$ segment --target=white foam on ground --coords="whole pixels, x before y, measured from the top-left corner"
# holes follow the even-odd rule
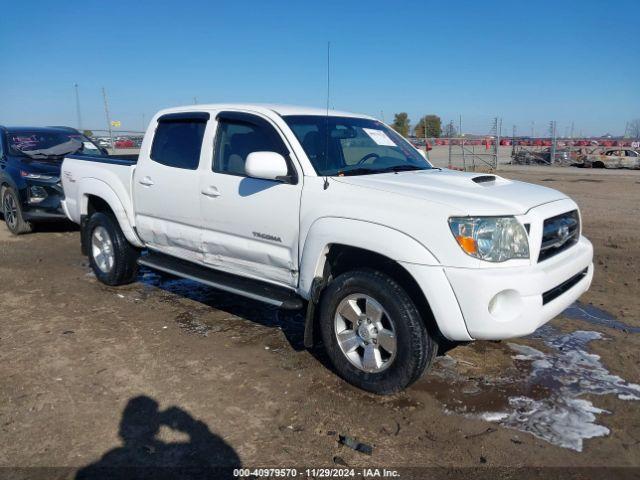
[[[552,329],[548,329],[549,335],[544,338],[544,343],[553,349],[552,353],[545,353],[529,346],[512,343],[507,344],[518,354],[513,357],[518,360],[531,362],[532,370],[528,381],[534,384],[539,384],[549,387],[551,393],[548,398],[534,399],[525,396],[509,397],[510,412],[489,412],[480,416],[486,420],[497,422],[505,426],[529,433],[552,444],[582,452],[584,439],[609,435],[609,429],[595,423],[597,414],[610,413],[605,410],[595,407],[590,400],[578,397],[585,395],[615,395],[622,400],[640,400],[640,385],[629,383],[617,375],[613,375],[601,364],[599,356],[586,351],[587,342],[603,338],[601,333],[592,331],[578,331],[568,334],[557,333]]]

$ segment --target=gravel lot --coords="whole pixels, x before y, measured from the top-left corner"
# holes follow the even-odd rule
[[[503,175],[559,189],[574,197],[582,208],[585,234],[595,243],[596,273],[592,289],[581,298],[582,305],[555,319],[537,335],[508,342],[478,342],[452,349],[439,357],[432,371],[404,393],[382,398],[353,389],[332,373],[322,355],[302,348],[302,316],[283,312],[189,282],[142,271],[138,283],[112,289],[97,282],[80,253],[78,232],[71,226],[59,226],[15,239],[0,226],[0,467],[69,467],[55,474],[61,478],[91,478],[94,466],[189,464],[203,465],[305,467],[336,466],[373,467],[496,467],[589,466],[640,467],[640,401],[640,313],[640,172],[601,173],[582,170],[509,168]],[[371,457],[340,444],[339,435],[349,435],[373,447]]]

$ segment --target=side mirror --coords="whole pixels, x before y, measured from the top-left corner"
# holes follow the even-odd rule
[[[288,175],[288,167],[285,158],[280,154],[275,152],[261,151],[250,153],[247,157],[245,163],[245,172],[250,177],[269,180],[283,181],[290,184],[290,178]]]

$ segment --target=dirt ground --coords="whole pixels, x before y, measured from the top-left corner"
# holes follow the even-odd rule
[[[581,298],[582,306],[556,318],[539,335],[507,342],[478,342],[454,348],[439,357],[432,371],[403,393],[387,397],[372,396],[348,385],[330,371],[322,354],[306,351],[302,345],[302,318],[192,283],[142,271],[138,283],[113,289],[97,282],[80,252],[78,231],[67,225],[16,238],[0,226],[0,467],[69,467],[57,476],[91,478],[91,467],[128,464],[162,465],[174,462],[211,462],[219,465],[253,467],[550,467],[640,467],[640,402],[633,398],[634,384],[640,383],[640,172],[606,173],[548,168],[529,170],[508,169],[502,175],[560,189],[581,204],[585,234],[594,243],[596,271],[592,289]],[[340,435],[349,435],[374,448],[371,456],[339,444]],[[574,407],[582,410],[559,432],[554,430]],[[521,402],[546,404],[537,418]],[[553,360],[551,369],[533,361],[537,354]],[[566,429],[578,432],[568,439]],[[582,357],[572,364],[576,350]]]

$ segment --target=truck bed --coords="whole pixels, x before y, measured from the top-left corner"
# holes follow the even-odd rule
[[[108,156],[100,157],[84,155],[68,155],[63,161],[61,179],[66,198],[62,202],[64,211],[70,220],[79,223],[83,212],[83,203],[85,195],[93,194],[111,202],[113,199],[113,210],[117,217],[127,218],[131,225],[134,225],[134,220],[131,190],[133,174],[136,167],[137,159],[124,158]]]
[[[65,156],[65,159],[83,160],[92,162],[113,164],[120,165],[126,165],[128,166],[137,164],[138,159],[138,154],[126,155],[116,155],[102,156],[100,157],[96,156],[77,154]]]

